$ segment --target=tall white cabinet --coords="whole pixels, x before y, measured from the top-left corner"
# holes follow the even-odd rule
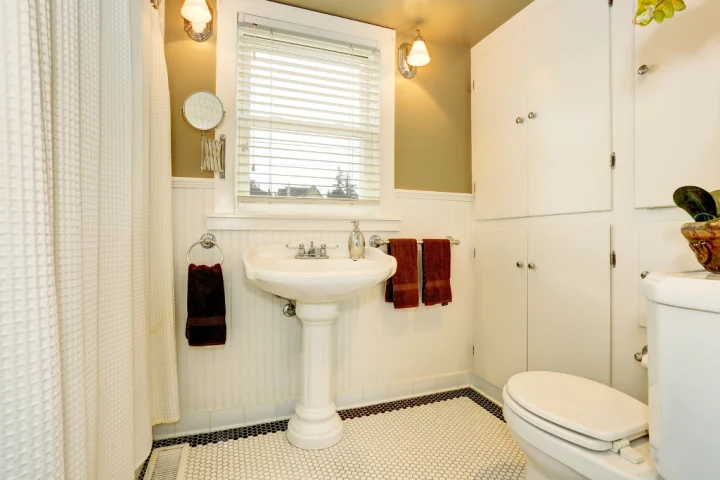
[[[611,299],[611,267],[610,262],[611,230],[609,225],[587,225],[520,228],[513,227],[478,232],[476,236],[476,260],[475,271],[476,293],[475,350],[474,373],[500,389],[513,374],[529,370],[549,370],[577,375],[610,385]]]
[[[686,185],[696,185],[712,191],[720,188],[720,0],[694,0],[686,2],[688,8],[663,24],[652,24],[635,30],[635,57],[637,71],[635,77],[635,155],[636,159],[635,206],[639,208],[673,206],[672,193],[676,188]]]
[[[611,230],[609,224],[591,225],[543,225],[541,217],[612,210],[612,165],[610,37],[610,7],[607,0],[538,0],[472,49],[472,139],[477,225],[475,279],[475,374],[500,389],[512,375],[528,370],[552,370],[578,375],[607,384],[611,383]]]
[[[691,217],[673,206],[672,193],[682,185],[696,185],[712,191],[720,186],[720,0],[686,1],[687,9],[664,22],[643,27],[632,25],[638,2],[598,0],[535,0],[472,49],[472,127],[473,173],[476,189],[475,342],[474,374],[500,389],[513,374],[528,370],[556,370],[607,383],[643,401],[647,396],[647,377],[633,357],[646,343],[644,298],[639,292],[642,270],[688,271],[700,268],[679,229]],[[610,252],[616,252],[617,268],[611,267]],[[612,152],[617,152],[617,165],[611,169]]]
[[[532,10],[538,14],[513,19],[472,49],[472,125],[473,171],[476,194],[476,215],[478,219],[508,218],[610,210],[611,206],[611,170],[610,27],[607,0],[548,0]]]

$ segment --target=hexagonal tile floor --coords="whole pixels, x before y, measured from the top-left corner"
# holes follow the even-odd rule
[[[303,451],[289,444],[284,431],[274,427],[246,436],[243,432],[202,440],[190,450],[185,478],[194,480],[217,479],[496,479],[524,479],[525,457],[515,443],[498,407],[473,391],[465,389],[449,394],[440,394],[341,412],[344,419],[344,438],[337,446],[322,451]],[[183,439],[173,439],[178,444]]]

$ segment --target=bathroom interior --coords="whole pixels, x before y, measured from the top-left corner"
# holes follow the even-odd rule
[[[720,1],[707,0],[6,0],[3,7],[0,142],[2,154],[0,313],[0,479],[522,479],[632,479],[699,480],[720,478],[720,373]]]

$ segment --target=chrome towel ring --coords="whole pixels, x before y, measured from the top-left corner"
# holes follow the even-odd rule
[[[220,264],[222,265],[224,260],[224,255],[222,250],[218,244],[216,238],[213,234],[209,233],[204,233],[197,242],[191,245],[187,251],[186,256],[186,260],[189,266],[190,264],[189,256],[191,251],[195,246],[199,245],[206,249],[217,247],[221,254]]]

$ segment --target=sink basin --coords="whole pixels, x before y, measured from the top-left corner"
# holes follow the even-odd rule
[[[387,255],[378,249],[370,248],[365,249],[365,259],[354,261],[349,258],[347,250],[342,248],[328,249],[329,259],[294,259],[296,249],[289,249],[284,245],[262,245],[253,247],[247,250],[244,257],[247,278],[254,282],[260,288],[283,298],[312,303],[329,303],[356,296],[390,277],[395,273],[397,266],[395,258]]]
[[[296,250],[283,245],[262,245],[249,248],[244,255],[246,277],[262,289],[284,298],[296,301],[296,313],[302,323],[301,373],[299,398],[287,429],[287,439],[293,445],[304,450],[317,450],[331,447],[342,439],[343,424],[337,412],[333,392],[334,365],[333,344],[334,338],[332,326],[339,316],[339,301],[359,295],[393,275],[397,267],[396,259],[374,248],[366,248],[364,260],[352,261],[346,248],[327,249],[328,259],[295,259]]]

